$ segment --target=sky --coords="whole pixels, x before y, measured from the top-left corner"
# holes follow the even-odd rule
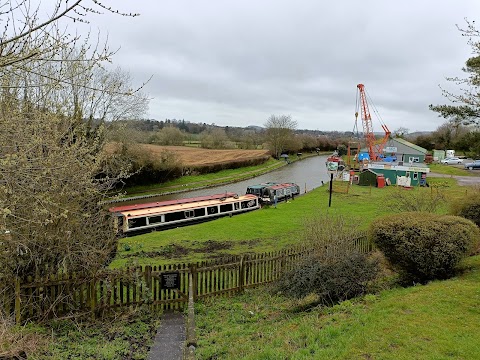
[[[162,0],[138,0],[111,3],[121,10],[141,13],[139,17],[128,18],[106,14],[91,19],[90,28],[106,37],[112,49],[119,48],[112,64],[130,73],[134,87],[153,76],[143,91],[151,97],[147,118],[159,120],[174,119],[225,126],[263,126],[270,115],[291,115],[301,129],[328,131],[352,131],[355,127],[357,84],[363,83],[368,94],[374,132],[382,132],[381,123],[385,123],[392,132],[402,127],[410,132],[434,130],[446,121],[428,108],[429,104],[444,104],[449,102],[442,95],[441,87],[453,90],[460,89],[445,78],[462,75],[461,68],[473,51],[456,26],[466,27],[465,19],[478,20],[480,16],[480,0],[455,0],[392,1],[372,0],[357,1],[287,0]],[[356,126],[361,129],[361,115]]]

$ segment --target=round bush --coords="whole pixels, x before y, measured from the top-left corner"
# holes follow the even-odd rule
[[[408,281],[424,282],[434,279],[443,279],[452,276],[455,268],[462,258],[468,255],[479,242],[480,232],[477,226],[471,221],[461,217],[449,215],[439,215],[422,212],[409,212],[381,217],[370,225],[370,235],[373,242],[382,252],[396,270]]]
[[[452,203],[451,208],[451,214],[463,217],[472,221],[478,226],[480,226],[480,193],[476,192],[475,194],[467,196]]]

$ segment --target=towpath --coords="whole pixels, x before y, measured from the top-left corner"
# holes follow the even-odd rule
[[[183,314],[179,312],[167,312],[162,315],[160,326],[157,331],[153,346],[150,350],[147,360],[181,360],[183,357],[183,351],[186,338],[185,320]]]

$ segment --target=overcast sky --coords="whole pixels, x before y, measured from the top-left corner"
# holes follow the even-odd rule
[[[456,27],[465,25],[464,17],[476,21],[480,16],[480,0],[455,0],[396,1],[368,0],[361,1],[283,0],[232,1],[228,0],[138,0],[134,2],[123,2],[118,9],[139,12],[140,17],[130,18],[107,15],[95,19],[90,25],[108,36],[111,48],[122,47],[114,59],[114,64],[129,72],[136,85],[154,75],[144,91],[152,97],[147,118],[161,120],[173,118],[224,126],[264,125],[270,114],[287,114],[297,121],[299,129],[351,131],[354,127],[357,84],[363,83],[372,101],[370,105],[374,130],[381,131],[381,120],[373,114],[373,104],[391,132],[403,126],[411,132],[434,130],[445,121],[428,109],[428,105],[446,103],[438,86],[451,87],[444,77],[459,75],[465,61],[473,52]]]

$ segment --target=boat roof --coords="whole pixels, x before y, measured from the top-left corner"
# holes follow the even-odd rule
[[[253,185],[248,186],[247,188],[255,188],[255,189],[259,188],[263,188],[271,186],[278,184],[279,183],[273,182],[266,182],[268,183],[264,183]]]
[[[299,186],[293,183],[279,183],[281,184],[276,184],[270,187],[273,189],[280,189],[293,186]]]
[[[232,203],[237,201],[256,200],[257,196],[250,194],[246,195],[232,197],[212,199],[206,199],[194,202],[189,202],[166,205],[155,207],[142,208],[116,211],[115,212],[124,216],[128,218],[135,217],[150,216],[158,214],[180,211],[191,210],[196,208],[200,208],[208,206],[213,206],[215,205]]]
[[[202,201],[233,197],[238,196],[236,193],[230,192],[225,192],[225,193],[194,197],[181,199],[161,201],[159,202],[153,202],[147,203],[126,205],[108,208],[110,212],[122,212],[132,210],[144,209],[149,208],[155,208],[174,205],[183,204]]]

